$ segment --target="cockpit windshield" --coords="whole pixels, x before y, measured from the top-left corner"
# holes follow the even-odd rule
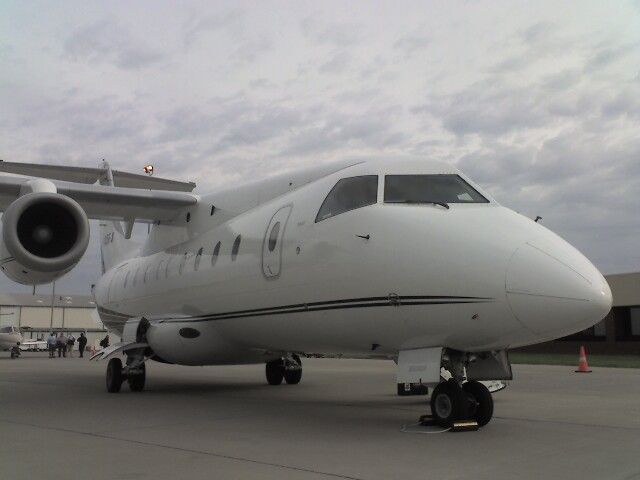
[[[384,203],[407,203],[412,204],[429,203],[442,204],[446,205],[450,203],[488,203],[488,200],[459,176],[455,174],[426,174],[422,175],[386,175],[385,180]]]
[[[15,327],[10,326],[6,326],[4,327],[0,327],[0,333],[13,333],[16,331]]]

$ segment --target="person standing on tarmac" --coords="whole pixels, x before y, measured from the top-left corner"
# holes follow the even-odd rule
[[[53,332],[52,331],[47,339],[47,345],[49,353],[49,358],[54,358],[55,356],[55,351],[57,342],[57,338]]]
[[[87,338],[84,334],[84,332],[81,332],[79,337],[78,340],[79,354],[80,358],[82,358],[87,342]]]
[[[72,333],[67,337],[67,353],[68,351],[70,357],[73,357],[73,354],[72,354],[75,342],[75,338]]]
[[[67,339],[63,332],[60,332],[58,337],[57,340],[57,345],[58,355],[59,359],[62,356],[66,358],[67,340]]]

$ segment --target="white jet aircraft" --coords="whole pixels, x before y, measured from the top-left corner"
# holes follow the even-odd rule
[[[398,365],[397,382],[434,386],[430,405],[436,421],[445,426],[466,418],[484,425],[492,418],[492,395],[480,381],[511,379],[507,349],[542,342],[583,330],[603,319],[612,306],[611,290],[600,272],[577,250],[543,226],[498,204],[491,196],[454,167],[433,161],[357,161],[318,166],[200,195],[190,193],[196,185],[114,171],[105,163],[98,169],[1,163],[0,195],[3,210],[2,271],[21,284],[48,283],[70,271],[83,256],[89,240],[89,218],[100,219],[102,275],[93,292],[103,323],[124,340],[98,353],[109,360],[106,377],[107,391],[118,392],[125,380],[133,392],[144,389],[146,360],[188,365],[265,364],[268,384],[299,383],[302,375],[301,356],[310,355],[394,359]],[[141,244],[130,239],[134,221],[154,224]],[[440,378],[441,367],[452,373],[448,382]],[[126,355],[124,366],[115,353]]]
[[[11,351],[11,358],[16,358],[14,357],[20,354],[18,349],[23,340],[23,337],[18,328],[13,326],[7,326],[3,327],[0,327],[0,351]]]

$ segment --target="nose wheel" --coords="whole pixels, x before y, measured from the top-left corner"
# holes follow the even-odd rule
[[[492,394],[484,384],[476,381],[469,381],[462,385],[462,390],[466,393],[467,398],[471,405],[471,409],[470,413],[473,419],[477,422],[479,427],[486,425],[491,420],[493,413],[493,403]]]
[[[446,428],[452,427],[456,421],[473,420],[480,426],[486,425],[491,419],[493,412],[493,401],[491,393],[482,383],[475,381],[467,382],[461,387],[454,379],[440,383],[433,391],[430,401],[433,419],[439,425]]]

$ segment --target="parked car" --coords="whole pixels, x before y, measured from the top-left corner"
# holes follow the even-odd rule
[[[19,346],[20,350],[25,351],[47,351],[47,342],[44,340],[24,340]]]

